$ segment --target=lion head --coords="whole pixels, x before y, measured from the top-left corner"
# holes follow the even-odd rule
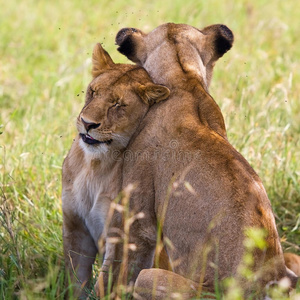
[[[209,94],[208,91],[212,76],[214,66],[216,61],[228,51],[232,46],[234,38],[231,30],[226,25],[214,25],[208,26],[201,30],[190,25],[182,24],[167,23],[158,27],[147,34],[138,29],[132,28],[124,28],[119,31],[116,37],[116,42],[119,47],[118,50],[127,57],[145,68],[155,83],[163,84],[167,86],[176,93],[179,89],[192,94],[195,99],[199,99],[199,117],[203,123],[222,136],[222,137],[227,138],[225,125],[223,116],[218,105]]]
[[[115,64],[107,52],[103,49],[101,45],[97,44],[94,49],[93,54],[93,70],[92,68],[93,79],[87,88],[85,104],[78,117],[76,123],[80,138],[80,146],[85,152],[96,156],[107,152],[110,148],[118,149],[122,149],[126,147],[131,137],[135,131],[151,105],[165,99],[169,96],[169,92],[168,88],[153,83],[146,71],[141,67],[133,65],[119,64]]]
[[[154,82],[162,83],[171,83],[170,76],[177,78],[181,77],[182,73],[195,75],[201,79],[205,88],[208,89],[210,83],[215,62],[232,47],[234,38],[231,30],[226,25],[213,25],[200,29],[184,24],[167,23],[160,26],[147,34],[136,28],[124,28],[119,31],[116,37],[116,42],[119,46],[118,50],[131,60],[144,67],[149,73]],[[171,62],[172,68],[169,67]]]

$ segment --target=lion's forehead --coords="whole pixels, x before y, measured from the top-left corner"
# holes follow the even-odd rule
[[[94,90],[104,90],[109,89],[112,87],[117,88],[115,87],[121,86],[125,84],[132,83],[135,81],[142,83],[149,80],[148,74],[143,68],[132,65],[127,65],[129,66],[116,68],[108,70],[101,74],[91,82],[90,87]]]
[[[158,46],[167,42],[171,42],[172,45],[177,43],[183,40],[195,41],[199,42],[202,37],[203,37],[203,33],[198,29],[192,26],[184,24],[167,23],[160,26],[155,29],[149,33],[146,37],[147,44],[147,48],[149,52],[154,51]]]
[[[178,34],[183,33],[187,33],[185,34],[192,33],[201,33],[201,31],[195,27],[186,24],[166,23],[156,28],[149,33],[148,36],[156,36],[161,35],[161,37],[167,37]]]

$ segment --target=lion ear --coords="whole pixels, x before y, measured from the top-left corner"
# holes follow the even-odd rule
[[[213,44],[213,48],[215,53],[214,58],[216,60],[221,57],[229,50],[230,50],[233,44],[234,40],[234,36],[232,32],[226,25],[221,24],[218,24],[214,25],[208,26],[201,30]]]
[[[100,75],[103,71],[108,69],[114,66],[114,63],[110,56],[103,48],[100,43],[97,43],[94,48],[93,50],[92,61],[92,72],[93,78],[94,78]]]
[[[139,95],[145,103],[149,104],[150,106],[152,105],[168,98],[170,94],[170,90],[166,87],[161,85],[152,84],[148,84],[146,85],[141,85],[139,86],[137,91]]]
[[[138,64],[142,64],[145,59],[146,56],[145,47],[144,37],[147,36],[141,30],[134,28],[122,28],[117,34],[115,39],[116,45],[120,46],[117,49],[120,53],[124,55],[129,59],[134,62]]]

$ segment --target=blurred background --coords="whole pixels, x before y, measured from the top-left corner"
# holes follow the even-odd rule
[[[76,134],[75,119],[83,106],[86,88],[91,79],[91,53],[96,42],[102,43],[115,62],[130,63],[126,58],[117,52],[114,40],[117,31],[124,27],[136,27],[147,32],[165,22],[184,23],[200,28],[217,23],[224,23],[234,32],[235,40],[233,47],[216,65],[210,91],[223,112],[230,142],[244,155],[262,179],[272,204],[283,247],[286,251],[300,254],[300,100],[300,53],[299,28],[300,2],[296,0],[281,1],[277,0],[226,1],[216,0],[169,0],[159,1],[115,0],[82,1],[76,0],[40,1],[0,0],[0,223],[0,299],[62,299],[65,291],[62,253],[61,172],[62,163]]]

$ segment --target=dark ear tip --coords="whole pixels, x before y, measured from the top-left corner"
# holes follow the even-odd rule
[[[126,56],[130,59],[132,58],[130,57],[134,54],[135,50],[135,47],[133,42],[131,36],[125,36],[125,37],[117,49],[120,53]]]
[[[129,35],[138,31],[134,28],[124,28],[120,30],[117,34],[115,40],[116,44],[120,46],[124,41],[127,37]]]
[[[232,32],[227,26],[222,24],[221,26],[220,24],[220,32],[222,36],[228,40],[228,42],[229,42],[233,43],[234,39],[234,36]]]
[[[232,32],[227,26],[222,24],[223,25],[219,25],[218,32],[219,33],[217,36],[215,41],[216,45],[216,49],[219,54],[220,57],[224,55],[228,50],[230,50],[233,44],[234,38],[234,36]]]

